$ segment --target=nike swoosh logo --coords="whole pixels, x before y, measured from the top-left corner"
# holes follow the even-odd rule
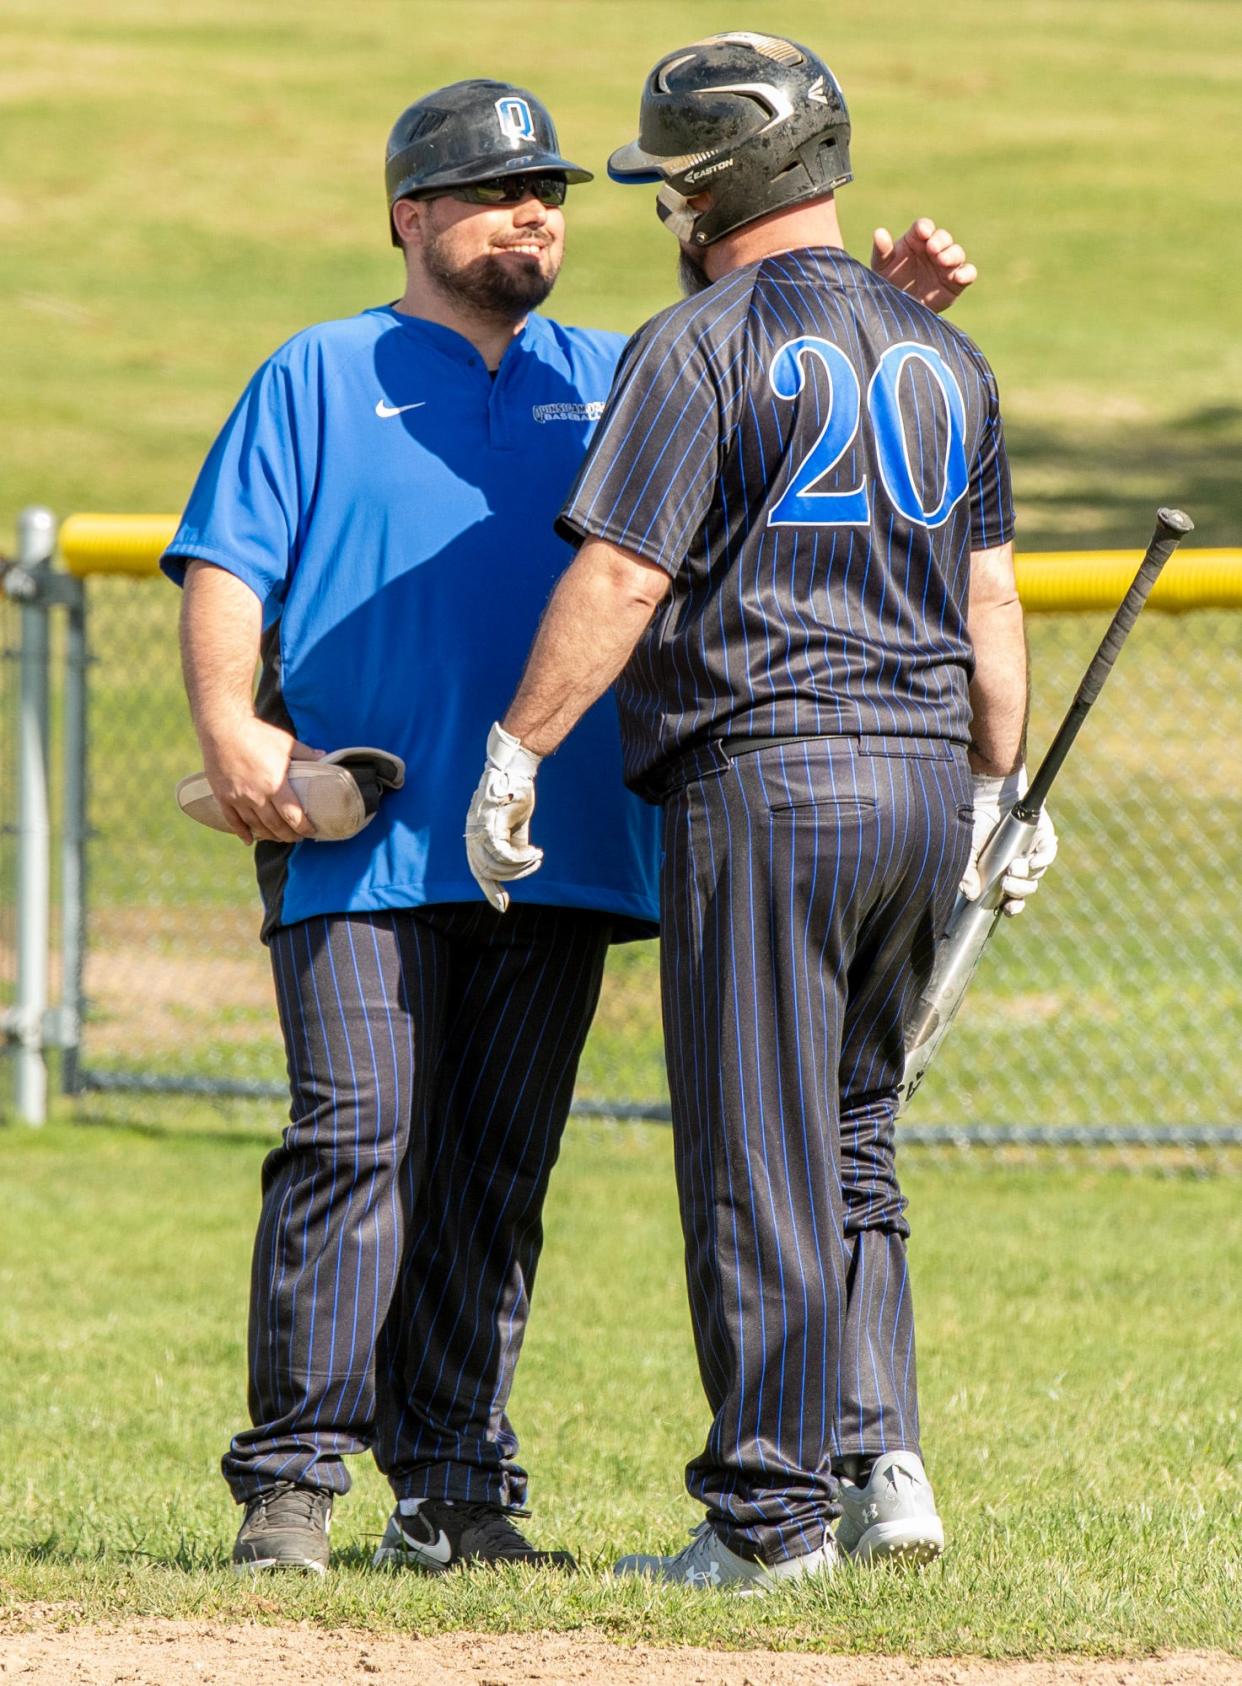
[[[394,407],[387,404],[381,399],[375,406],[375,415],[383,419],[391,418],[413,409],[424,407],[425,401]]]
[[[399,1531],[407,1547],[418,1556],[441,1565],[448,1565],[452,1556],[452,1546],[447,1536],[442,1530],[438,1531],[436,1539],[432,1541],[414,1539],[399,1522]]]

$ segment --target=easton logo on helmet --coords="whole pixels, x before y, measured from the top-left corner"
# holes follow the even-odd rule
[[[532,139],[535,133],[533,120],[529,105],[525,99],[515,96],[509,96],[496,101],[495,107],[502,133],[515,142]]]
[[[735,160],[731,157],[696,169],[686,170],[685,177],[687,183],[692,183],[732,167]]]

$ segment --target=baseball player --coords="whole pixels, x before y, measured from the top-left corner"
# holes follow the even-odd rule
[[[657,913],[655,819],[622,785],[615,708],[595,709],[546,793],[559,859],[547,882],[524,887],[505,921],[482,901],[461,857],[461,816],[470,794],[465,747],[486,730],[494,687],[514,684],[541,605],[571,553],[550,529],[611,384],[620,336],[561,326],[536,313],[562,263],[566,187],[591,177],[561,155],[550,114],[526,89],[477,79],[429,93],[400,115],[386,148],[390,232],[407,271],[400,300],[299,333],[256,373],[208,457],[163,567],[185,586],[182,647],[192,709],[212,787],[240,837],[253,840],[291,1084],[291,1124],[267,1162],[253,1267],[249,1347],[251,1427],[234,1436],[223,1473],[246,1513],[233,1554],[239,1568],[328,1565],[331,1501],[349,1488],[345,1456],[372,1447],[396,1499],[376,1560],[440,1571],[464,1561],[570,1562],[529,1546],[516,1525],[527,1484],[506,1407],[541,1249],[540,1215],[609,943],[652,934]],[[291,755],[376,743],[405,759],[407,779],[351,841],[316,842],[287,777]],[[263,672],[253,705],[250,680],[261,650]]]
[[[609,160],[614,179],[659,183],[658,213],[678,239],[689,296],[634,335],[559,530],[582,545],[548,608],[518,693],[493,738],[466,827],[471,866],[485,886],[531,874],[542,857],[527,836],[539,763],[616,678],[628,784],[663,807],[662,991],[680,1206],[696,1349],[714,1421],[687,1479],[707,1518],[677,1555],[627,1557],[617,1571],[747,1591],[832,1569],[839,1556],[935,1555],[944,1538],[921,1456],[905,1216],[894,1164],[894,1119],[906,1013],[930,972],[935,939],[981,838],[1022,784],[1026,675],[1022,619],[1014,585],[1009,477],[994,377],[973,343],[844,253],[833,193],[850,178],[846,103],[828,65],[799,43],[739,31],[666,54],[644,87],[639,138]],[[1018,906],[1056,851],[1049,824],[1005,886]]]
[[[212,449],[163,566],[183,586],[183,666],[211,790],[225,819],[255,853],[291,1086],[291,1124],[265,1166],[249,1315],[250,1427],[234,1437],[222,1467],[245,1516],[233,1554],[238,1567],[326,1567],[332,1499],[349,1488],[345,1456],[372,1447],[396,1499],[376,1560],[438,1572],[464,1562],[569,1562],[529,1546],[515,1525],[528,1485],[506,1408],[540,1254],[541,1210],[609,944],[655,932],[658,815],[623,788],[618,724],[612,703],[593,709],[544,784],[540,819],[557,859],[503,920],[481,898],[461,856],[461,816],[470,794],[466,750],[488,726],[492,693],[513,689],[541,607],[571,553],[551,529],[605,401],[623,338],[560,325],[536,314],[561,266],[567,186],[590,176],[561,155],[550,114],[530,92],[506,83],[472,79],[425,96],[399,117],[386,148],[389,230],[406,268],[399,301],[299,333],[259,369]],[[289,779],[290,759],[360,744],[381,744],[409,769],[364,830],[347,841],[318,841]],[[880,234],[876,260],[946,304],[973,274],[945,232],[923,222],[897,243]]]

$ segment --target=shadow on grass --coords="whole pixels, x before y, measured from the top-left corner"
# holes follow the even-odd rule
[[[222,1573],[233,1570],[230,1559],[231,1544],[209,1548],[198,1542],[183,1540],[174,1548],[162,1551],[145,1550],[141,1545],[103,1545],[84,1546],[71,1538],[53,1531],[40,1539],[6,1547],[3,1555],[13,1565],[50,1565],[70,1569],[88,1566],[130,1566],[159,1567],[187,1574]],[[333,1547],[332,1566],[336,1570],[373,1571],[372,1558],[382,1536],[378,1530],[370,1540]],[[247,1576],[238,1576],[243,1583]]]
[[[1155,507],[1164,503],[1183,508],[1195,521],[1194,547],[1242,546],[1242,405],[1211,405],[1159,423],[1107,418],[1050,425],[1025,418],[1019,410],[1005,422],[1018,513],[1019,547],[1023,551],[1121,548],[1141,550],[1149,539]]]
[[[277,1145],[280,1131],[288,1119],[284,1116],[270,1120],[239,1117],[237,1124],[202,1117],[204,1107],[211,1105],[196,1096],[191,1104],[177,1105],[178,1096],[164,1102],[167,1111],[164,1117],[141,1117],[95,1109],[88,1100],[66,1103],[66,1120],[74,1126],[131,1135],[149,1141],[179,1140],[224,1145],[250,1150]]]
[[[205,1548],[201,1544],[184,1540],[174,1549],[161,1552],[149,1551],[138,1545],[106,1545],[101,1543],[85,1546],[71,1537],[54,1531],[41,1539],[9,1547],[4,1555],[14,1564],[45,1565],[81,1569],[87,1566],[161,1566],[189,1574],[210,1573],[225,1569],[228,1565],[227,1552]]]

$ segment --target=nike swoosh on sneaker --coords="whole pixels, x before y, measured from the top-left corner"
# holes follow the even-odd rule
[[[419,1539],[415,1538],[408,1533],[402,1521],[397,1520],[397,1529],[405,1546],[414,1554],[421,1558],[445,1567],[451,1561],[453,1552],[451,1543],[443,1530],[438,1530],[435,1540]]]
[[[382,419],[394,417],[408,411],[425,406],[425,400],[401,406],[390,406],[382,399],[376,402],[375,414]]]

